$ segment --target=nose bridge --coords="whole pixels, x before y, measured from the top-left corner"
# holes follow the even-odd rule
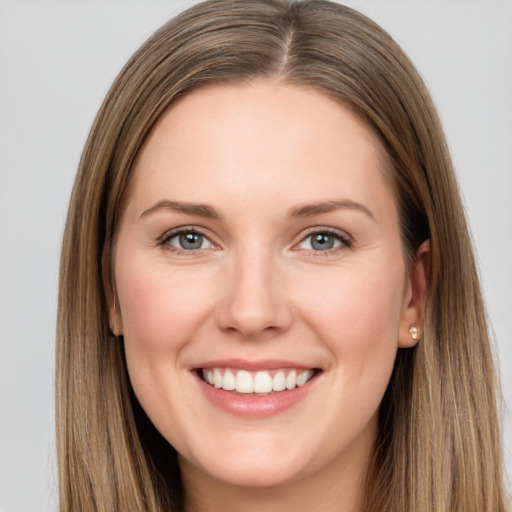
[[[226,283],[226,296],[219,317],[221,328],[237,331],[246,336],[254,336],[259,333],[284,330],[288,327],[291,317],[291,311],[286,298],[280,285],[282,281],[275,254],[267,247],[258,244],[250,244],[238,250],[232,259],[229,275],[229,283]]]

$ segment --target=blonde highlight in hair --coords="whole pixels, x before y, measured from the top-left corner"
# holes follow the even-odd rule
[[[133,163],[143,143],[158,118],[173,102],[196,88],[225,83],[247,83],[264,78],[317,89],[355,111],[377,135],[384,147],[399,209],[404,247],[411,262],[423,240],[430,239],[431,262],[422,339],[414,349],[399,349],[393,375],[380,408],[379,429],[374,460],[368,474],[363,511],[424,512],[506,511],[506,503],[497,404],[499,395],[477,272],[465,217],[444,136],[434,107],[419,75],[397,44],[377,25],[352,9],[322,0],[303,1],[255,0],[212,0],[194,6],[163,26],[136,52],[116,79],[96,118],[82,156],[70,204],[62,249],[57,336],[57,441],[60,482],[60,508],[64,511],[182,511],[183,491],[175,450],[156,431],[133,395],[126,369],[122,341],[110,336],[106,291],[116,230]]]

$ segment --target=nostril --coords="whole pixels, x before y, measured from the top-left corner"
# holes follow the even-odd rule
[[[261,336],[272,336],[285,331],[290,327],[292,320],[292,315],[285,300],[280,299],[270,300],[273,297],[254,297],[249,299],[234,295],[230,300],[225,303],[220,305],[217,318],[217,323],[222,330],[229,333],[238,333],[248,338],[253,338]]]

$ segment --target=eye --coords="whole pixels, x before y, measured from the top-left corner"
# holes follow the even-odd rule
[[[317,231],[309,234],[297,245],[298,249],[308,250],[318,252],[322,252],[335,250],[339,248],[351,246],[351,241],[347,238],[338,233],[324,230],[325,231]]]
[[[162,239],[161,244],[165,246],[165,248],[178,252],[191,252],[206,249],[214,248],[214,244],[204,235],[198,231],[191,229],[185,229],[187,230],[175,231],[167,235]]]

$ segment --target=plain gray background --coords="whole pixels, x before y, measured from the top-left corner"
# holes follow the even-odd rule
[[[56,510],[56,488],[53,413],[54,340],[59,248],[68,199],[83,143],[101,100],[124,62],[152,31],[191,1],[123,0],[98,1],[0,0],[0,512],[43,512]],[[347,2],[382,24],[404,47],[425,78],[441,114],[458,173],[473,232],[490,317],[494,327],[502,370],[505,401],[512,405],[512,149],[512,0],[433,0],[364,0]],[[504,423],[509,475],[512,468],[512,423],[508,412]]]

